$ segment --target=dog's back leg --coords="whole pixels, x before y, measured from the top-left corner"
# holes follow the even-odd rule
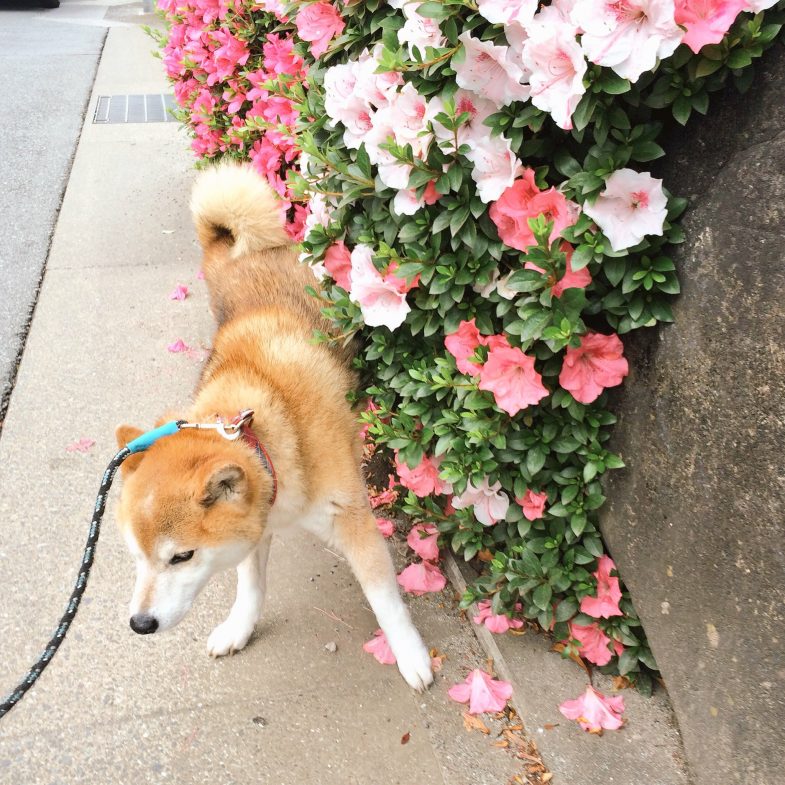
[[[339,509],[333,520],[332,540],[345,555],[364,592],[396,658],[400,672],[409,685],[419,691],[429,686],[433,680],[429,653],[412,621],[399,593],[394,567],[386,544],[377,527],[370,509],[365,507]]]

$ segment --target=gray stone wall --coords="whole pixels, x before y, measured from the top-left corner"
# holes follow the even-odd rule
[[[602,530],[645,626],[677,714],[693,781],[698,785],[782,785],[785,781],[785,404],[785,48],[780,42],[765,57],[750,92],[742,96],[731,89],[712,98],[710,113],[669,138],[667,162],[660,173],[670,191],[691,198],[684,225],[688,239],[676,255],[683,290],[674,307],[675,325],[624,338],[632,372],[616,402],[620,417],[613,443],[628,465],[608,482],[609,502],[602,521]]]

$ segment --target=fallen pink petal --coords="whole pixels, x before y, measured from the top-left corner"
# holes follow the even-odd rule
[[[503,710],[512,694],[512,685],[506,681],[496,680],[480,669],[475,669],[469,674],[464,682],[453,686],[448,691],[449,697],[460,703],[469,703],[469,714],[477,714],[487,712],[498,712]]]
[[[437,542],[438,538],[438,531],[433,524],[421,524],[414,525],[407,537],[407,543],[418,556],[425,561],[436,562],[439,558],[439,550]]]
[[[75,452],[86,453],[96,444],[95,440],[88,437],[82,437],[65,447],[66,451],[71,452]]]
[[[395,530],[395,526],[394,521],[386,518],[376,518],[376,523],[377,527],[381,533],[385,538],[389,538],[393,534]]]
[[[201,268],[197,273],[196,276],[197,280],[204,280],[205,278],[204,272]]]
[[[559,707],[560,712],[569,719],[578,721],[582,728],[590,733],[600,733],[604,730],[616,730],[623,726],[624,700],[622,696],[608,697],[588,685],[585,691],[579,698],[563,702]]]
[[[496,634],[504,634],[510,629],[521,629],[525,623],[521,620],[511,618],[505,614],[493,614],[491,610],[491,601],[487,600],[483,600],[477,604],[479,613],[473,617],[474,624],[482,624],[490,631]]]
[[[167,345],[167,350],[171,353],[180,353],[187,352],[191,351],[191,347],[186,344],[182,339],[178,339],[175,341]]]
[[[183,301],[187,298],[189,294],[189,288],[185,285],[180,284],[175,287],[169,295],[169,300]]]
[[[380,628],[374,634],[374,638],[363,644],[363,650],[373,655],[376,660],[382,664],[387,665],[392,665],[396,663],[396,658],[391,649],[385,635]]]
[[[421,562],[407,566],[397,577],[398,583],[408,592],[418,596],[431,592],[441,591],[446,586],[446,578],[438,567],[428,562]]]

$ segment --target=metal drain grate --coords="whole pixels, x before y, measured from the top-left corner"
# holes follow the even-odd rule
[[[170,112],[177,108],[173,96],[168,94],[149,94],[145,95],[123,95],[99,96],[94,115],[93,124],[132,123],[175,122]]]

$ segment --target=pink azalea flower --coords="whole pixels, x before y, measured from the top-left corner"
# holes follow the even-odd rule
[[[490,42],[484,42],[472,36],[468,31],[458,37],[463,45],[463,59],[457,62],[455,57],[451,64],[456,73],[455,79],[459,86],[477,93],[491,101],[499,108],[515,101],[526,101],[530,95],[529,87],[520,83],[525,76],[523,70],[508,57],[508,46],[497,46]]]
[[[529,219],[544,215],[548,221],[553,221],[554,225],[550,237],[551,242],[558,237],[565,228],[575,223],[578,215],[578,207],[553,187],[544,191],[538,190],[534,178],[534,170],[526,168],[519,179],[503,192],[501,196],[490,208],[489,215],[496,225],[501,240],[509,246],[525,252],[536,241],[528,223]]]
[[[534,368],[534,358],[527,355],[517,347],[500,347],[489,350],[488,358],[481,371],[479,389],[491,391],[498,406],[512,416],[529,405],[533,405],[549,395],[549,391],[542,383],[542,377]]]
[[[566,266],[565,273],[551,288],[552,295],[557,298],[561,297],[565,290],[572,288],[584,288],[592,282],[592,278],[587,266],[577,271],[573,271],[571,263],[574,250],[572,246],[566,242],[562,242],[560,246],[561,250],[565,253],[566,261]],[[523,268],[537,271],[545,275],[545,270],[531,262],[526,261]]]
[[[351,273],[352,265],[350,252],[342,241],[338,241],[327,249],[324,259],[324,267],[337,284],[348,291],[351,286]]]
[[[392,665],[396,663],[396,658],[391,649],[384,633],[380,628],[374,634],[374,638],[363,644],[363,650],[372,654],[379,663],[386,665]]]
[[[401,484],[421,498],[435,494],[451,493],[452,489],[450,484],[440,479],[439,474],[439,467],[441,463],[441,457],[430,458],[424,454],[419,464],[411,470],[406,463],[399,461],[396,452],[395,461],[396,470],[400,480]]]
[[[494,525],[497,521],[504,519],[509,508],[509,497],[501,490],[502,484],[498,481],[491,486],[486,476],[477,488],[471,481],[467,481],[467,487],[463,493],[452,498],[452,504],[455,509],[465,509],[472,505],[475,516],[479,522],[486,526]]]
[[[277,74],[286,74],[294,77],[304,75],[304,61],[293,51],[294,41],[290,38],[286,38],[273,34],[269,34],[263,46],[264,60],[264,66],[267,71]]]
[[[662,235],[667,212],[667,199],[662,188],[662,180],[654,178],[648,173],[641,173],[625,168],[613,172],[606,181],[605,188],[593,204],[584,204],[583,211],[598,225],[610,242],[612,249],[618,251],[635,246],[647,235]]]
[[[424,58],[427,47],[437,48],[444,45],[445,40],[437,20],[423,17],[416,11],[420,4],[408,3],[403,6],[403,12],[406,22],[398,32],[399,44],[407,46],[410,57],[414,57],[414,51],[416,47]]]
[[[610,662],[612,655],[609,645],[611,641],[596,622],[588,626],[584,626],[573,623],[569,624],[570,636],[580,642],[579,655],[599,666],[603,666]]]
[[[300,7],[295,21],[297,28],[298,36],[311,44],[311,53],[315,59],[319,57],[327,51],[330,41],[344,30],[345,24],[337,10],[330,2],[321,1]]]
[[[484,125],[485,119],[495,112],[497,108],[493,103],[468,90],[458,89],[453,96],[456,117],[467,113],[468,117],[457,130],[457,136],[458,146],[466,144],[472,147],[479,141],[487,137],[488,127]],[[432,123],[434,134],[443,145],[443,149],[451,152],[455,150],[455,133],[444,126],[435,119]],[[431,99],[434,117],[445,109],[441,98],[437,96]]]
[[[395,526],[394,521],[384,518],[375,518],[377,527],[382,535],[386,538],[391,537],[395,530]]]
[[[683,41],[693,52],[698,53],[704,45],[720,43],[739,13],[745,8],[745,0],[676,0],[675,19],[676,23],[687,29]]]
[[[404,590],[418,597],[426,593],[442,591],[446,584],[446,578],[437,566],[429,562],[420,562],[408,566],[397,576],[397,580]]]
[[[563,702],[559,707],[560,712],[568,719],[577,720],[583,729],[591,733],[601,733],[603,729],[614,730],[619,729],[624,723],[622,715],[624,711],[624,700],[622,696],[608,697],[588,685],[586,691],[579,698]]]
[[[472,618],[475,624],[484,624],[485,627],[495,634],[503,634],[510,629],[521,629],[524,625],[522,620],[512,618],[504,614],[493,614],[491,610],[492,601],[484,600],[478,603],[478,609],[479,613]]]
[[[497,199],[514,183],[516,175],[521,171],[522,164],[512,151],[510,141],[502,136],[492,136],[486,133],[482,138],[477,140],[466,154],[466,158],[473,164],[471,175],[477,187],[478,194],[483,202],[487,203]]]
[[[512,22],[525,26],[532,20],[537,9],[537,0],[477,0],[477,7],[480,14],[491,23],[506,25]]]
[[[581,46],[591,62],[611,68],[619,75],[634,82],[645,72],[654,68],[658,59],[664,59],[674,53],[684,33],[674,22],[674,0],[577,0],[571,14],[572,22],[583,30]]]
[[[457,367],[460,372],[469,375],[478,375],[481,369],[480,365],[471,359],[474,355],[476,350],[483,342],[483,338],[480,334],[474,318],[468,321],[461,321],[457,331],[446,336],[445,341],[445,346],[448,352],[455,358]]]
[[[435,562],[439,560],[438,531],[433,524],[424,524],[420,523],[412,527],[407,537],[407,543],[421,559],[425,561]]]
[[[604,389],[619,385],[628,373],[628,362],[623,356],[623,345],[617,334],[607,335],[591,332],[581,337],[580,347],[568,347],[559,377],[559,384],[581,403],[590,403],[597,399]]]
[[[598,569],[593,574],[597,581],[597,593],[595,597],[586,596],[581,600],[580,611],[595,618],[608,618],[623,615],[619,607],[619,602],[622,596],[619,579],[610,575],[611,570],[615,569],[615,564],[609,556],[603,554],[598,561]]]
[[[399,286],[387,276],[383,277],[374,265],[372,259],[373,253],[371,248],[365,245],[359,244],[351,252],[350,291],[350,298],[360,305],[364,320],[368,326],[377,327],[383,325],[393,330],[402,324],[410,310],[405,293],[401,291]]]
[[[170,300],[174,300],[181,301],[185,300],[189,294],[189,290],[186,285],[178,284],[172,292],[168,296]]]
[[[543,517],[545,505],[547,501],[547,492],[536,493],[528,488],[522,498],[516,498],[516,502],[522,507],[524,516],[530,521],[533,521]]]
[[[88,437],[82,437],[65,447],[67,452],[73,452],[86,453],[96,444],[95,440]]]
[[[531,101],[538,108],[549,113],[560,128],[567,130],[572,128],[571,117],[586,89],[582,83],[587,67],[582,49],[576,41],[574,31],[570,25],[552,26],[545,34],[536,27],[525,42],[522,51],[522,61],[525,68],[530,71]]]
[[[507,702],[512,695],[512,687],[510,683],[494,679],[480,669],[475,669],[468,676],[464,682],[451,687],[448,691],[449,697],[460,703],[469,703],[468,713],[473,714],[479,714],[485,712],[501,712],[505,707]]]
[[[185,342],[178,338],[176,341],[167,345],[167,350],[172,353],[181,353],[190,351],[191,347],[186,344]]]

